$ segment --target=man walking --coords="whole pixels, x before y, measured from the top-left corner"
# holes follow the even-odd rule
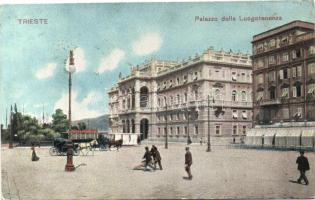
[[[158,163],[160,170],[162,170],[161,159],[160,153],[159,152],[156,146],[154,145],[152,145],[151,152],[152,155],[154,160],[154,167],[156,170],[156,163]]]
[[[185,169],[188,175],[188,178],[191,180],[193,176],[192,176],[191,172],[191,168],[190,170],[192,163],[192,155],[190,151],[189,152],[189,147],[186,147],[185,162]]]
[[[308,160],[304,155],[304,151],[302,150],[300,152],[300,156],[297,158],[296,162],[298,165],[298,169],[300,172],[300,176],[298,180],[297,179],[298,183],[301,183],[302,178],[307,186],[309,183],[309,182],[305,174],[306,171],[310,169]]]

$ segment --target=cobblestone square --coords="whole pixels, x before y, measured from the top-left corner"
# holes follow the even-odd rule
[[[132,170],[132,168],[140,163],[146,145],[151,146],[151,144],[144,144],[132,147],[124,147],[118,151],[95,151],[93,156],[74,156],[74,165],[79,167],[73,172],[65,172],[66,156],[50,156],[48,147],[36,148],[40,161],[31,163],[31,148],[15,148],[11,150],[3,147],[1,151],[2,173],[2,191],[4,197],[14,199],[102,199],[115,198],[124,199],[187,198],[234,198],[315,198],[314,184],[315,180],[314,165],[315,153],[306,153],[312,169],[306,174],[310,182],[308,186],[291,182],[296,180],[299,175],[295,162],[299,152],[287,151],[273,151],[229,148],[225,146],[212,146],[212,152],[206,152],[206,145],[201,146],[196,144],[190,146],[193,157],[192,173],[194,179],[190,181],[182,178],[186,175],[184,168],[185,144],[170,143],[168,149],[164,149],[164,145],[160,142],[157,146],[162,156],[163,170],[150,171]]]

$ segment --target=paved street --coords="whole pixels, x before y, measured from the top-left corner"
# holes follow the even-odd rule
[[[298,177],[297,167],[295,163],[298,152],[293,152],[256,150],[227,148],[223,146],[214,146],[211,153],[205,152],[206,146],[192,145],[191,150],[193,157],[192,173],[194,177],[192,181],[182,179],[186,174],[184,170],[184,144],[169,144],[169,149],[165,150],[162,143],[157,145],[161,153],[164,170],[149,171],[133,170],[131,169],[140,162],[144,152],[144,144],[136,147],[125,147],[118,151],[114,150],[102,152],[96,151],[94,156],[77,156],[73,158],[75,166],[82,164],[75,172],[65,172],[66,157],[50,156],[47,148],[36,149],[41,161],[31,162],[31,150],[27,148],[16,148],[12,150],[2,148],[1,152],[2,170],[2,185],[3,195],[8,198],[10,189],[11,199],[79,199],[130,198],[260,198],[315,198],[315,178],[314,167],[315,153],[306,153],[311,165],[311,171],[306,173],[311,184],[307,186],[293,183]]]

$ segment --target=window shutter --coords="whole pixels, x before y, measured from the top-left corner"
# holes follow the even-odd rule
[[[280,70],[279,73],[280,78],[282,81],[283,77],[283,70]]]
[[[292,96],[295,97],[297,96],[297,92],[296,87],[293,87],[292,90]]]

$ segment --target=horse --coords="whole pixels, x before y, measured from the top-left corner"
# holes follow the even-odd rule
[[[124,139],[122,139],[118,140],[114,141],[116,140],[108,140],[108,146],[110,150],[111,146],[115,146],[117,149],[118,151],[121,146],[122,148],[123,140]]]

